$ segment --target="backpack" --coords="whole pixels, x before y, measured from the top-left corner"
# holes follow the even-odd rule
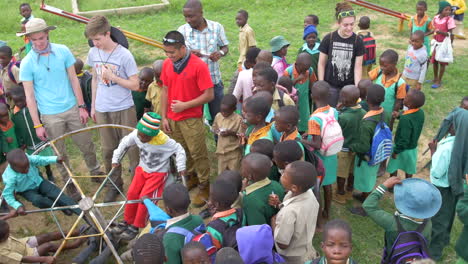
[[[379,164],[384,161],[388,159],[391,155],[393,150],[392,133],[389,127],[384,121],[384,113],[382,113],[379,121],[377,121],[371,117],[364,119],[377,123],[375,128],[370,151],[366,155],[370,157],[368,162],[369,166],[373,166]]]
[[[370,32],[369,31],[367,35],[358,35],[362,40],[364,45],[365,51],[364,55],[363,56],[363,64],[364,66],[374,64],[376,63],[376,41],[374,37],[372,37]]]
[[[92,76],[88,71],[84,71],[82,76],[78,78],[82,92],[84,101],[86,105],[91,105],[92,99],[92,83],[91,85],[92,80]]]
[[[338,122],[335,117],[335,109],[331,107],[328,113],[321,112],[314,115],[322,120],[323,126],[321,130],[321,135],[322,141],[321,148],[319,151],[321,155],[326,156],[331,156],[336,154],[341,151],[344,142],[344,138],[342,134],[342,130]]]
[[[196,241],[202,243],[205,247],[210,259],[213,264],[216,256],[217,248],[219,248],[215,244],[211,235],[206,232],[206,228],[204,224],[201,224],[191,231],[182,227],[170,227],[165,233],[171,233],[178,234],[184,237],[184,245],[192,241]]]
[[[430,258],[427,242],[425,238],[422,233],[427,223],[427,219],[418,227],[416,231],[407,231],[403,229],[399,220],[399,217],[395,215],[395,219],[397,224],[398,231],[399,233],[388,255],[385,250],[381,263],[384,264],[401,264],[412,263],[414,260]]]
[[[7,70],[8,76],[10,79],[14,84],[18,84],[17,80],[16,80],[12,71],[13,66],[17,66],[19,69],[21,62],[22,61],[13,61],[7,66]]]
[[[234,248],[236,251],[238,247],[237,244],[236,233],[238,229],[242,227],[243,219],[243,213],[242,209],[236,209],[236,219],[230,219],[226,222],[221,219],[217,219],[209,223],[208,225],[223,235],[223,242],[221,247],[229,247]]]

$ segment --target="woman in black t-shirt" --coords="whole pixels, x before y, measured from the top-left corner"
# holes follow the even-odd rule
[[[328,34],[324,37],[319,47],[320,55],[318,65],[318,79],[327,81],[331,86],[329,98],[329,105],[335,107],[338,101],[339,93],[342,87],[346,85],[357,85],[361,78],[362,72],[362,62],[365,51],[363,42],[353,31],[354,24],[356,19],[355,12],[349,3],[344,2],[336,4],[336,17],[339,28],[335,31]]]

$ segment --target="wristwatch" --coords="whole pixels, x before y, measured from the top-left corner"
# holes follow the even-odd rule
[[[219,50],[219,52],[223,57],[225,54],[226,53],[222,50]]]
[[[86,104],[82,104],[77,106],[79,107],[77,108],[81,108],[86,109],[87,108]]]

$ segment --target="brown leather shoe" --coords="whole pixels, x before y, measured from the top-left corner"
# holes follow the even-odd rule
[[[192,201],[192,205],[197,208],[201,207],[205,205],[209,197],[209,183],[207,182],[205,183],[200,183],[198,187],[199,189],[198,193]]]

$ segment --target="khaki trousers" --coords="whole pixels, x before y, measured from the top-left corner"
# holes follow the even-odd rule
[[[107,174],[113,168],[111,167],[113,152],[118,146],[122,138],[131,132],[131,130],[114,128],[101,128],[100,131],[101,144],[103,160],[106,172]],[[123,125],[131,127],[136,127],[137,124],[135,107],[133,105],[132,107],[124,110],[113,112],[96,112],[96,120],[98,124],[114,124]],[[130,169],[133,173],[139,162],[139,152],[137,147],[133,146],[128,150],[127,155],[130,161]],[[115,169],[113,174],[111,177],[112,181],[121,189],[123,185],[123,181],[121,176],[122,172],[121,165]],[[107,187],[114,186],[109,181],[106,185]]]
[[[223,171],[227,170],[240,171],[240,165],[242,157],[242,149],[238,149],[222,154],[217,154],[218,162],[218,175],[222,173]]]
[[[41,117],[42,122],[50,139],[54,139],[68,132],[80,129],[85,127],[85,125],[81,123],[79,115],[79,110],[77,106],[71,107],[71,109],[59,114],[48,115],[42,114]],[[71,135],[72,139],[83,155],[87,167],[92,176],[100,171],[100,165],[97,161],[95,147],[92,141],[92,134],[88,132]],[[55,145],[66,163],[70,166],[69,159],[68,159],[64,140],[60,140],[55,143]],[[63,165],[57,163],[56,165],[64,181],[68,179],[68,174]]]

